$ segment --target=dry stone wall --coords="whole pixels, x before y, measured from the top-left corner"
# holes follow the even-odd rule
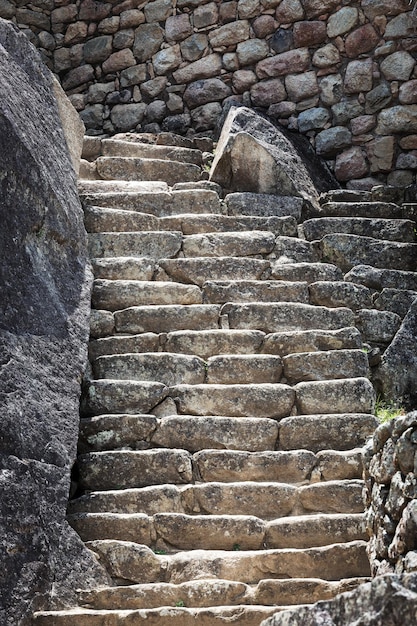
[[[338,180],[349,187],[367,188],[379,181],[398,186],[414,184],[417,167],[417,21],[413,11],[414,0],[231,0],[225,2],[204,0],[105,1],[91,0],[34,0],[30,3],[0,0],[0,16],[15,21],[40,50],[49,67],[57,74],[91,134],[139,131],[212,132],[225,104],[231,100],[261,109],[284,126],[307,135],[318,153],[330,162]]]

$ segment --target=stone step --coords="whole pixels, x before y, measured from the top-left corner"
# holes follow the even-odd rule
[[[180,552],[176,554],[160,556],[155,562],[155,574],[153,582],[157,582],[160,575],[156,566],[158,562],[163,570],[165,582],[176,584],[204,578],[214,578],[254,584],[264,579],[301,578],[321,577],[326,580],[338,580],[351,577],[369,576],[369,563],[366,553],[366,541],[354,541],[347,543],[335,544],[328,546],[305,549],[288,549],[249,551],[194,550]],[[119,577],[134,581],[132,576],[135,562],[139,557],[142,561],[143,570],[143,551],[138,549],[136,554],[130,552],[130,562],[118,563]],[[100,554],[105,553],[107,557],[106,561],[110,562],[109,556],[118,548],[117,541],[97,541],[88,543],[88,547]]]
[[[347,450],[363,446],[372,435],[378,424],[378,420],[371,414],[350,414],[342,413],[340,414],[301,415],[283,418],[279,424],[279,432],[278,445],[280,450],[288,450],[307,449],[316,453],[324,449]]]
[[[175,606],[179,597],[186,607],[229,606],[238,605],[243,603],[251,605],[261,604],[265,606],[306,604],[332,598],[337,594],[352,590],[358,585],[369,580],[365,578],[343,579],[339,581],[326,581],[318,579],[300,579],[262,580],[255,586],[251,586],[244,583],[215,579],[195,580],[177,585],[168,583],[152,583],[141,585],[132,585],[125,587],[110,587],[80,593],[80,604],[88,608],[102,610],[116,610],[121,606],[127,609],[156,608],[160,606]]]
[[[183,384],[200,384],[206,381],[206,363],[198,357],[189,355],[181,355],[165,352],[150,353],[136,354],[108,355],[99,357],[94,361],[93,368],[94,376],[99,379],[113,379],[129,381],[155,381],[168,386]]]
[[[111,280],[124,280],[147,281],[152,280],[157,268],[157,264],[155,259],[148,257],[141,257],[123,256],[121,257],[111,257],[93,258],[91,259],[94,275],[96,279]]]
[[[402,318],[404,318],[410,307],[417,297],[417,291],[400,289],[388,289],[384,288],[381,292],[375,299],[374,306],[379,310],[392,312],[397,314]]]
[[[333,308],[344,306],[356,311],[359,309],[370,308],[374,307],[371,290],[362,285],[357,285],[343,281],[318,281],[309,285],[309,294],[311,304]]]
[[[324,413],[328,414],[335,413],[368,413],[373,414],[375,405],[375,392],[371,382],[366,378],[361,377],[348,379],[305,382],[301,382],[295,385],[294,389],[296,393],[296,403],[298,414],[308,415]]]
[[[160,350],[160,338],[158,334],[154,333],[142,333],[142,334],[119,336],[112,336],[90,341],[89,346],[89,360],[92,362],[100,356],[114,354],[157,352]]]
[[[81,412],[82,416],[91,416],[103,414],[133,414],[142,413],[147,414],[167,397],[169,389],[163,383],[145,381],[117,380],[102,379],[89,382],[84,389],[81,402]]]
[[[394,219],[403,217],[401,209],[397,204],[385,202],[369,202],[365,201],[339,202],[327,202],[321,205],[321,214],[326,217],[355,217],[379,219]]]
[[[156,305],[154,306],[141,306],[131,307],[114,313],[115,326],[117,333],[160,333],[181,330],[206,330],[219,328],[220,312],[220,306],[216,305]]]
[[[260,623],[280,610],[279,606],[237,605],[235,606],[223,606],[203,608],[165,607],[150,609],[103,611],[87,609],[70,609],[37,613],[34,617],[34,626],[103,626],[103,624],[114,626],[124,626],[128,624],[152,626],[197,626],[222,626],[238,620],[240,626],[259,626]]]
[[[288,516],[319,513],[350,514],[349,505],[359,514],[363,509],[362,491],[363,482],[354,478],[335,481],[328,481],[301,486],[287,483],[244,480],[240,482],[211,482],[188,485],[174,485],[170,484],[111,490],[93,491],[69,502],[68,514],[85,513],[98,513],[106,511],[109,513],[154,515],[160,513],[169,513],[227,515],[253,515],[265,520],[273,520]],[[360,458],[360,448],[354,453],[344,454],[348,463],[357,465],[356,473],[360,475],[361,471]],[[315,457],[316,469],[322,467],[331,454],[318,453]],[[214,460],[233,460],[231,454],[216,454]]]
[[[164,217],[183,214],[187,215],[192,214],[196,215],[205,214],[217,215],[221,213],[221,206],[219,196],[215,191],[207,189],[189,189],[170,191],[166,183],[154,183],[161,188],[149,189],[143,184],[142,188],[139,183],[124,181],[84,181],[81,186],[81,196],[84,206],[89,205],[106,208],[145,213],[158,217]]]
[[[170,395],[175,400],[179,414],[204,415],[219,415],[224,414],[234,417],[263,417],[280,418],[289,415],[294,405],[295,399],[295,392],[289,385],[264,383],[262,384],[218,384],[178,385],[170,389]]]
[[[365,265],[361,263],[352,268],[345,276],[344,279],[346,281],[364,285],[370,289],[381,291],[385,288],[404,289],[417,291],[417,273],[413,271],[406,271],[391,269],[386,269],[376,268],[369,265]]]
[[[296,330],[292,331],[272,333],[265,336],[262,348],[263,353],[276,354],[283,356],[303,352],[323,351],[349,349],[358,349],[362,347],[362,341],[360,333],[355,327],[348,327],[335,330],[310,330],[302,331]]]
[[[129,307],[143,305],[173,305],[177,304],[181,305],[198,304],[202,304],[202,292],[197,286],[171,282],[155,281],[123,280],[106,280],[100,279],[94,281],[92,296],[92,306],[97,309],[103,309],[114,311],[125,309]]]
[[[270,281],[230,280],[228,281],[208,281],[204,283],[202,289],[204,302],[223,304],[227,302],[272,302],[276,301],[309,303],[309,292],[307,283],[303,282],[275,281]]]
[[[368,376],[369,372],[368,358],[365,352],[361,350],[332,350],[328,351],[322,351],[308,352],[286,355],[283,359],[284,376],[287,381],[292,384],[304,381],[313,381],[364,377]]]
[[[356,235],[342,234],[328,234],[319,243],[323,259],[336,264],[345,272],[349,271],[352,267],[361,264],[370,265],[377,268],[384,268],[415,272],[417,268],[417,244],[386,241]]]
[[[243,329],[257,329],[267,333],[302,330],[336,330],[342,328],[354,326],[354,316],[351,310],[347,308],[329,308],[299,303],[250,303],[246,304],[226,304],[222,310],[222,314],[227,314],[230,328]]]
[[[237,192],[226,195],[225,202],[228,214],[237,216],[244,215],[260,217],[281,216],[292,216],[299,222],[301,218],[301,214],[304,203],[303,198],[292,196],[282,196],[244,192]]]
[[[193,354],[205,359],[216,355],[227,354],[255,354],[261,351],[265,333],[260,331],[246,330],[229,330],[218,329],[214,330],[206,330],[198,331],[186,330],[170,332],[166,335],[166,341],[164,345],[165,350],[178,353]]]
[[[307,548],[367,539],[364,514],[318,514],[288,517],[266,522],[255,516],[231,515],[187,515],[179,513],[158,513],[150,517],[143,514],[119,514],[103,512],[70,514],[67,520],[84,542],[102,540],[134,541],[161,550],[194,550],[198,549],[211,550],[257,550],[263,549]]]
[[[363,341],[369,343],[384,344],[388,345],[394,338],[401,325],[401,317],[394,312],[381,311],[373,309],[363,309],[356,312],[356,324],[362,335]]]
[[[293,237],[281,237],[276,238],[276,244],[273,253],[267,258],[276,259],[278,260],[273,265],[292,263],[316,263],[320,261],[320,255],[315,244]]]
[[[90,233],[113,232],[158,231],[159,222],[158,218],[148,213],[92,206],[86,205],[84,208],[84,222],[86,230]],[[170,229],[174,231],[179,229]]]
[[[189,235],[184,237],[182,249],[185,258],[202,257],[241,257],[261,255],[266,255],[272,252],[275,246],[275,235],[267,231],[243,231],[239,232],[227,232]]]
[[[101,142],[102,156],[123,157],[132,157],[148,159],[153,159],[173,161],[185,163],[192,163],[199,166],[202,166],[202,154],[200,150],[174,146],[168,146],[126,141],[115,139],[103,139]]]
[[[377,239],[402,242],[413,242],[416,240],[415,229],[415,222],[410,220],[396,219],[381,219],[365,217],[361,218],[353,217],[329,217],[325,218],[315,218],[305,221],[300,228],[303,235],[308,241],[318,240],[329,234],[349,234],[370,237]]]
[[[201,176],[201,168],[197,165],[182,162],[151,158],[127,157],[98,157],[96,160],[96,168],[98,173],[101,178],[107,180],[112,179],[116,180],[139,181],[165,181],[170,187],[178,182],[185,182],[198,181]]]
[[[265,218],[246,216],[238,216],[216,215],[207,213],[198,215],[192,214],[187,214],[160,218],[160,228],[166,230],[182,231],[186,235],[201,234],[219,232],[260,231],[268,231],[273,233],[277,236],[297,236],[297,222],[294,217],[279,217],[273,216]]]
[[[276,383],[280,382],[282,374],[282,362],[280,356],[262,355],[219,355],[208,358],[207,369],[206,382],[210,384],[245,384]]]
[[[99,258],[100,257],[149,257],[155,259],[175,257],[181,249],[182,241],[182,233],[176,232],[153,231],[143,232],[93,233],[89,235],[89,253],[91,257]]]
[[[335,265],[327,263],[311,263],[301,262],[293,263],[271,262],[271,277],[278,280],[291,281],[301,281],[309,283],[320,281],[339,281],[343,279],[343,272]]]
[[[160,259],[159,264],[165,275],[170,279],[179,282],[195,284],[202,286],[207,280],[257,280],[269,278],[270,272],[270,265],[269,261],[265,260],[241,257],[217,257],[213,258],[207,257],[195,257],[193,258]]]

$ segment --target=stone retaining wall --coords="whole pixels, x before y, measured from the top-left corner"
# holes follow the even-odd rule
[[[417,419],[417,411],[404,415],[379,426],[365,451],[365,469],[367,508],[367,527],[371,537],[368,547],[368,551],[373,575],[392,573],[402,574],[417,571]]]
[[[414,0],[230,0],[225,2],[205,0],[104,1],[92,0],[34,0],[30,3],[0,0],[0,16],[14,20],[40,50],[49,67],[57,74],[91,134],[111,133],[134,130],[156,132],[160,130],[210,132],[216,125],[224,104],[231,99],[260,109],[284,125],[307,135],[318,153],[329,161],[339,181],[354,187],[369,187],[377,181],[402,186],[414,183],[417,166],[417,22],[413,10]]]

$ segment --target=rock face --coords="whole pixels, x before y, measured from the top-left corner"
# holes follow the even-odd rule
[[[0,20],[0,79],[2,94],[0,109],[0,198],[1,228],[0,241],[1,259],[0,346],[1,362],[0,403],[2,436],[0,442],[0,526],[2,553],[0,622],[4,624],[27,624],[34,607],[45,606],[47,594],[59,592],[62,602],[70,599],[80,580],[105,581],[105,575],[64,520],[70,482],[70,472],[76,452],[80,379],[85,364],[88,327],[90,274],[81,212],[76,189],[76,180],[59,112],[66,108],[64,124],[70,132],[81,129],[75,113],[65,106],[63,93],[60,107],[54,94],[54,80],[25,36],[7,22]]]

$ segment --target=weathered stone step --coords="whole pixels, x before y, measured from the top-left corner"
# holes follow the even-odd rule
[[[268,231],[273,233],[277,236],[297,236],[297,222],[294,217],[279,217],[273,216],[265,218],[246,216],[233,216],[206,214],[185,214],[171,217],[164,217],[160,218],[160,228],[166,230],[182,231],[186,235],[200,234],[217,232],[250,231]]]
[[[302,198],[293,196],[282,196],[244,192],[229,193],[225,198],[228,214],[237,216],[244,215],[261,217],[280,216],[293,216],[298,222],[301,218],[301,213],[304,202]]]
[[[242,231],[240,232],[227,232],[190,235],[184,237],[183,241],[182,250],[186,258],[201,257],[242,257],[260,255],[266,255],[272,252],[275,246],[275,235],[267,231]]]
[[[185,330],[170,332],[167,334],[164,349],[172,352],[196,355],[204,359],[217,355],[226,354],[254,354],[260,352],[265,335],[263,332],[250,330],[231,330],[218,329],[214,330],[203,330],[199,331]]]
[[[168,389],[164,384],[156,382],[124,380],[116,380],[102,379],[90,382],[84,390],[81,403],[81,414],[84,416],[91,416],[103,414],[125,414],[150,413],[152,409],[165,399],[168,394]]]
[[[328,202],[321,205],[321,211],[324,217],[355,217],[368,218],[383,219],[402,218],[402,213],[401,208],[397,204],[385,202],[367,202],[369,201],[359,202],[355,201],[351,202]]]
[[[356,312],[356,325],[360,331],[364,342],[382,344],[390,344],[401,325],[401,317],[394,312],[381,311],[373,309],[362,309]]]
[[[125,256],[132,257],[149,257],[155,259],[174,257],[178,253],[181,248],[182,242],[182,233],[177,232],[153,231],[146,232],[96,233],[89,234],[89,252],[91,257],[121,257]]]
[[[388,289],[384,288],[375,300],[374,305],[377,309],[392,312],[398,314],[402,319],[406,315],[411,305],[417,297],[417,291],[400,289]]]
[[[128,181],[84,181],[81,186],[81,196],[84,205],[92,205],[99,207],[146,213],[159,217],[186,214],[210,214],[215,215],[221,213],[221,206],[219,196],[215,191],[207,189],[193,189],[170,191],[166,183],[155,183],[155,189],[148,189],[144,182],[142,188],[140,183]]]
[[[112,379],[132,381],[155,381],[168,386],[183,384],[200,384],[205,382],[206,376],[206,363],[198,357],[189,355],[181,355],[165,352],[150,352],[152,353],[112,355],[101,356],[93,363],[93,371],[96,378],[101,379]]]
[[[134,451],[126,450],[106,452],[94,452],[78,456],[77,462],[80,476],[80,484],[84,489],[95,490],[121,489],[166,483],[177,484],[189,483],[192,479],[192,459],[190,454],[184,450],[168,449],[150,449],[152,450]]]
[[[382,219],[365,217],[361,218],[355,217],[329,217],[325,218],[316,218],[305,221],[300,228],[303,235],[309,241],[318,240],[329,234],[350,234],[375,238],[385,240],[403,242],[413,242],[416,240],[415,229],[415,224],[412,220],[394,219]]]
[[[234,606],[223,606],[203,608],[165,607],[150,609],[103,611],[86,609],[71,609],[36,613],[34,619],[34,626],[101,626],[105,624],[111,626],[143,625],[150,626],[198,626],[216,626],[227,625],[238,620],[239,626],[258,626],[261,622],[279,611],[281,607],[252,605],[238,605]]]
[[[218,415],[223,414],[236,417],[265,417],[278,418],[290,415],[295,399],[295,392],[289,385],[264,383],[265,384],[218,384],[178,385],[170,389],[170,394],[174,399],[180,414],[203,415]]]
[[[362,285],[357,285],[343,281],[318,281],[309,285],[309,294],[311,304],[319,305],[333,308],[344,306],[349,308],[355,311],[359,309],[370,308],[374,307],[372,296],[372,292],[366,287]]]
[[[202,288],[204,301],[208,303],[218,303],[223,304],[227,302],[267,302],[280,301],[309,303],[309,292],[307,283],[303,282],[275,281],[270,281],[230,280],[228,281],[208,281],[204,283]]]
[[[69,513],[99,513],[105,511],[112,513],[154,515],[160,513],[169,513],[227,515],[253,515],[265,520],[269,520],[296,515],[320,513],[349,514],[351,505],[356,513],[361,513],[363,509],[362,491],[363,481],[356,478],[334,481],[327,481],[301,486],[279,482],[248,481],[236,482],[211,482],[188,485],[174,485],[170,484],[111,490],[94,491],[69,502]],[[354,453],[345,454],[346,461],[352,465],[356,463],[356,473],[360,475],[361,471],[360,458],[360,448]],[[316,458],[316,467],[320,471],[331,454],[317,453]],[[215,460],[223,461],[232,459],[231,454],[221,455],[215,454]]]
[[[282,373],[282,362],[280,356],[260,355],[218,355],[208,359],[206,382],[210,384],[247,384],[270,383],[276,383],[280,382]]]
[[[160,348],[160,338],[158,334],[154,333],[144,333],[133,335],[104,337],[89,342],[89,358],[91,362],[100,356],[114,354],[138,353],[145,352],[158,352]]]
[[[329,351],[322,351],[308,352],[286,355],[283,359],[284,375],[288,382],[292,384],[304,381],[312,381],[366,377],[369,373],[369,368],[367,355],[361,350],[331,350]]]
[[[200,179],[201,173],[201,168],[197,165],[181,162],[150,158],[128,157],[121,157],[98,157],[96,160],[96,168],[99,175],[102,179],[109,179],[133,181],[165,181],[170,187],[178,182],[196,181]]]
[[[354,327],[348,327],[335,330],[311,330],[301,331],[297,330],[284,332],[271,333],[265,337],[262,349],[263,353],[277,354],[283,356],[303,352],[323,351],[349,349],[357,349],[362,347],[362,340],[359,331]]]
[[[155,281],[120,280],[104,280],[100,279],[94,281],[92,296],[92,306],[97,309],[103,309],[114,311],[125,309],[129,307],[143,305],[173,305],[178,304],[182,305],[197,304],[202,304],[202,292],[197,286],[171,282]]]
[[[159,265],[169,278],[175,281],[180,282],[195,284],[202,286],[207,280],[259,280],[263,278],[268,278],[270,273],[270,263],[266,260],[241,257],[242,258],[230,257],[193,257],[195,258],[159,259]]]
[[[186,607],[194,607],[234,605],[240,604],[284,605],[306,604],[331,598],[337,594],[352,590],[359,584],[368,580],[364,578],[343,579],[339,581],[326,581],[318,579],[300,579],[262,580],[256,586],[252,586],[237,582],[231,581],[207,579],[182,583],[178,585],[167,583],[158,583],[120,587],[110,587],[91,591],[81,592],[80,597],[81,604],[88,608],[114,610],[121,606],[126,609],[155,608],[162,606],[174,606],[180,597]]]
[[[320,281],[337,281],[343,279],[342,271],[335,265],[327,263],[313,263],[301,262],[293,263],[271,262],[271,275],[273,279],[288,281],[301,281],[309,283]]]
[[[114,313],[115,326],[117,333],[160,333],[181,330],[200,330],[219,329],[220,306],[216,305],[156,305],[154,306],[141,306],[131,307]]]
[[[354,326],[354,316],[351,310],[346,308],[329,308],[299,303],[249,303],[247,304],[226,304],[222,310],[222,314],[228,314],[230,328],[243,329],[255,329],[270,333],[278,331],[313,330],[311,329],[332,330]]]
[[[186,163],[192,163],[199,166],[202,166],[202,154],[200,150],[174,146],[168,146],[126,141],[115,139],[103,139],[101,143],[102,152],[102,156],[125,157],[131,157],[164,160]]]
[[[378,425],[378,421],[373,415],[367,414],[342,414],[299,415],[283,418],[279,424],[279,449],[288,450],[306,449],[316,452],[327,449],[340,450],[348,450],[362,446],[373,433]]]
[[[308,415],[324,413],[366,413],[373,414],[375,403],[375,392],[371,382],[366,378],[361,377],[348,379],[305,382],[300,382],[294,388],[296,395],[296,401],[297,409],[299,414]]]
[[[315,244],[295,237],[284,237],[277,237],[274,250],[268,258],[277,259],[274,265],[292,263],[316,263],[320,261],[320,255]]]
[[[86,205],[84,208],[84,222],[87,232],[92,233],[111,232],[158,231],[159,222],[158,218],[148,213],[93,206]],[[170,230],[179,230],[174,228]]]
[[[94,275],[96,279],[111,280],[126,280],[149,281],[152,279],[157,267],[156,260],[149,257],[133,257],[129,256],[115,257],[111,257],[91,258]]]
[[[380,291],[384,288],[389,288],[413,290],[417,291],[417,273],[415,272],[390,269],[386,269],[376,268],[369,265],[365,265],[361,263],[350,270],[344,277],[345,281],[351,282],[364,285],[370,289]]]
[[[417,268],[417,244],[386,241],[356,235],[342,234],[328,234],[319,243],[323,259],[337,265],[345,272],[349,271],[353,266],[363,264],[370,265],[377,268],[384,268],[415,272]]]

